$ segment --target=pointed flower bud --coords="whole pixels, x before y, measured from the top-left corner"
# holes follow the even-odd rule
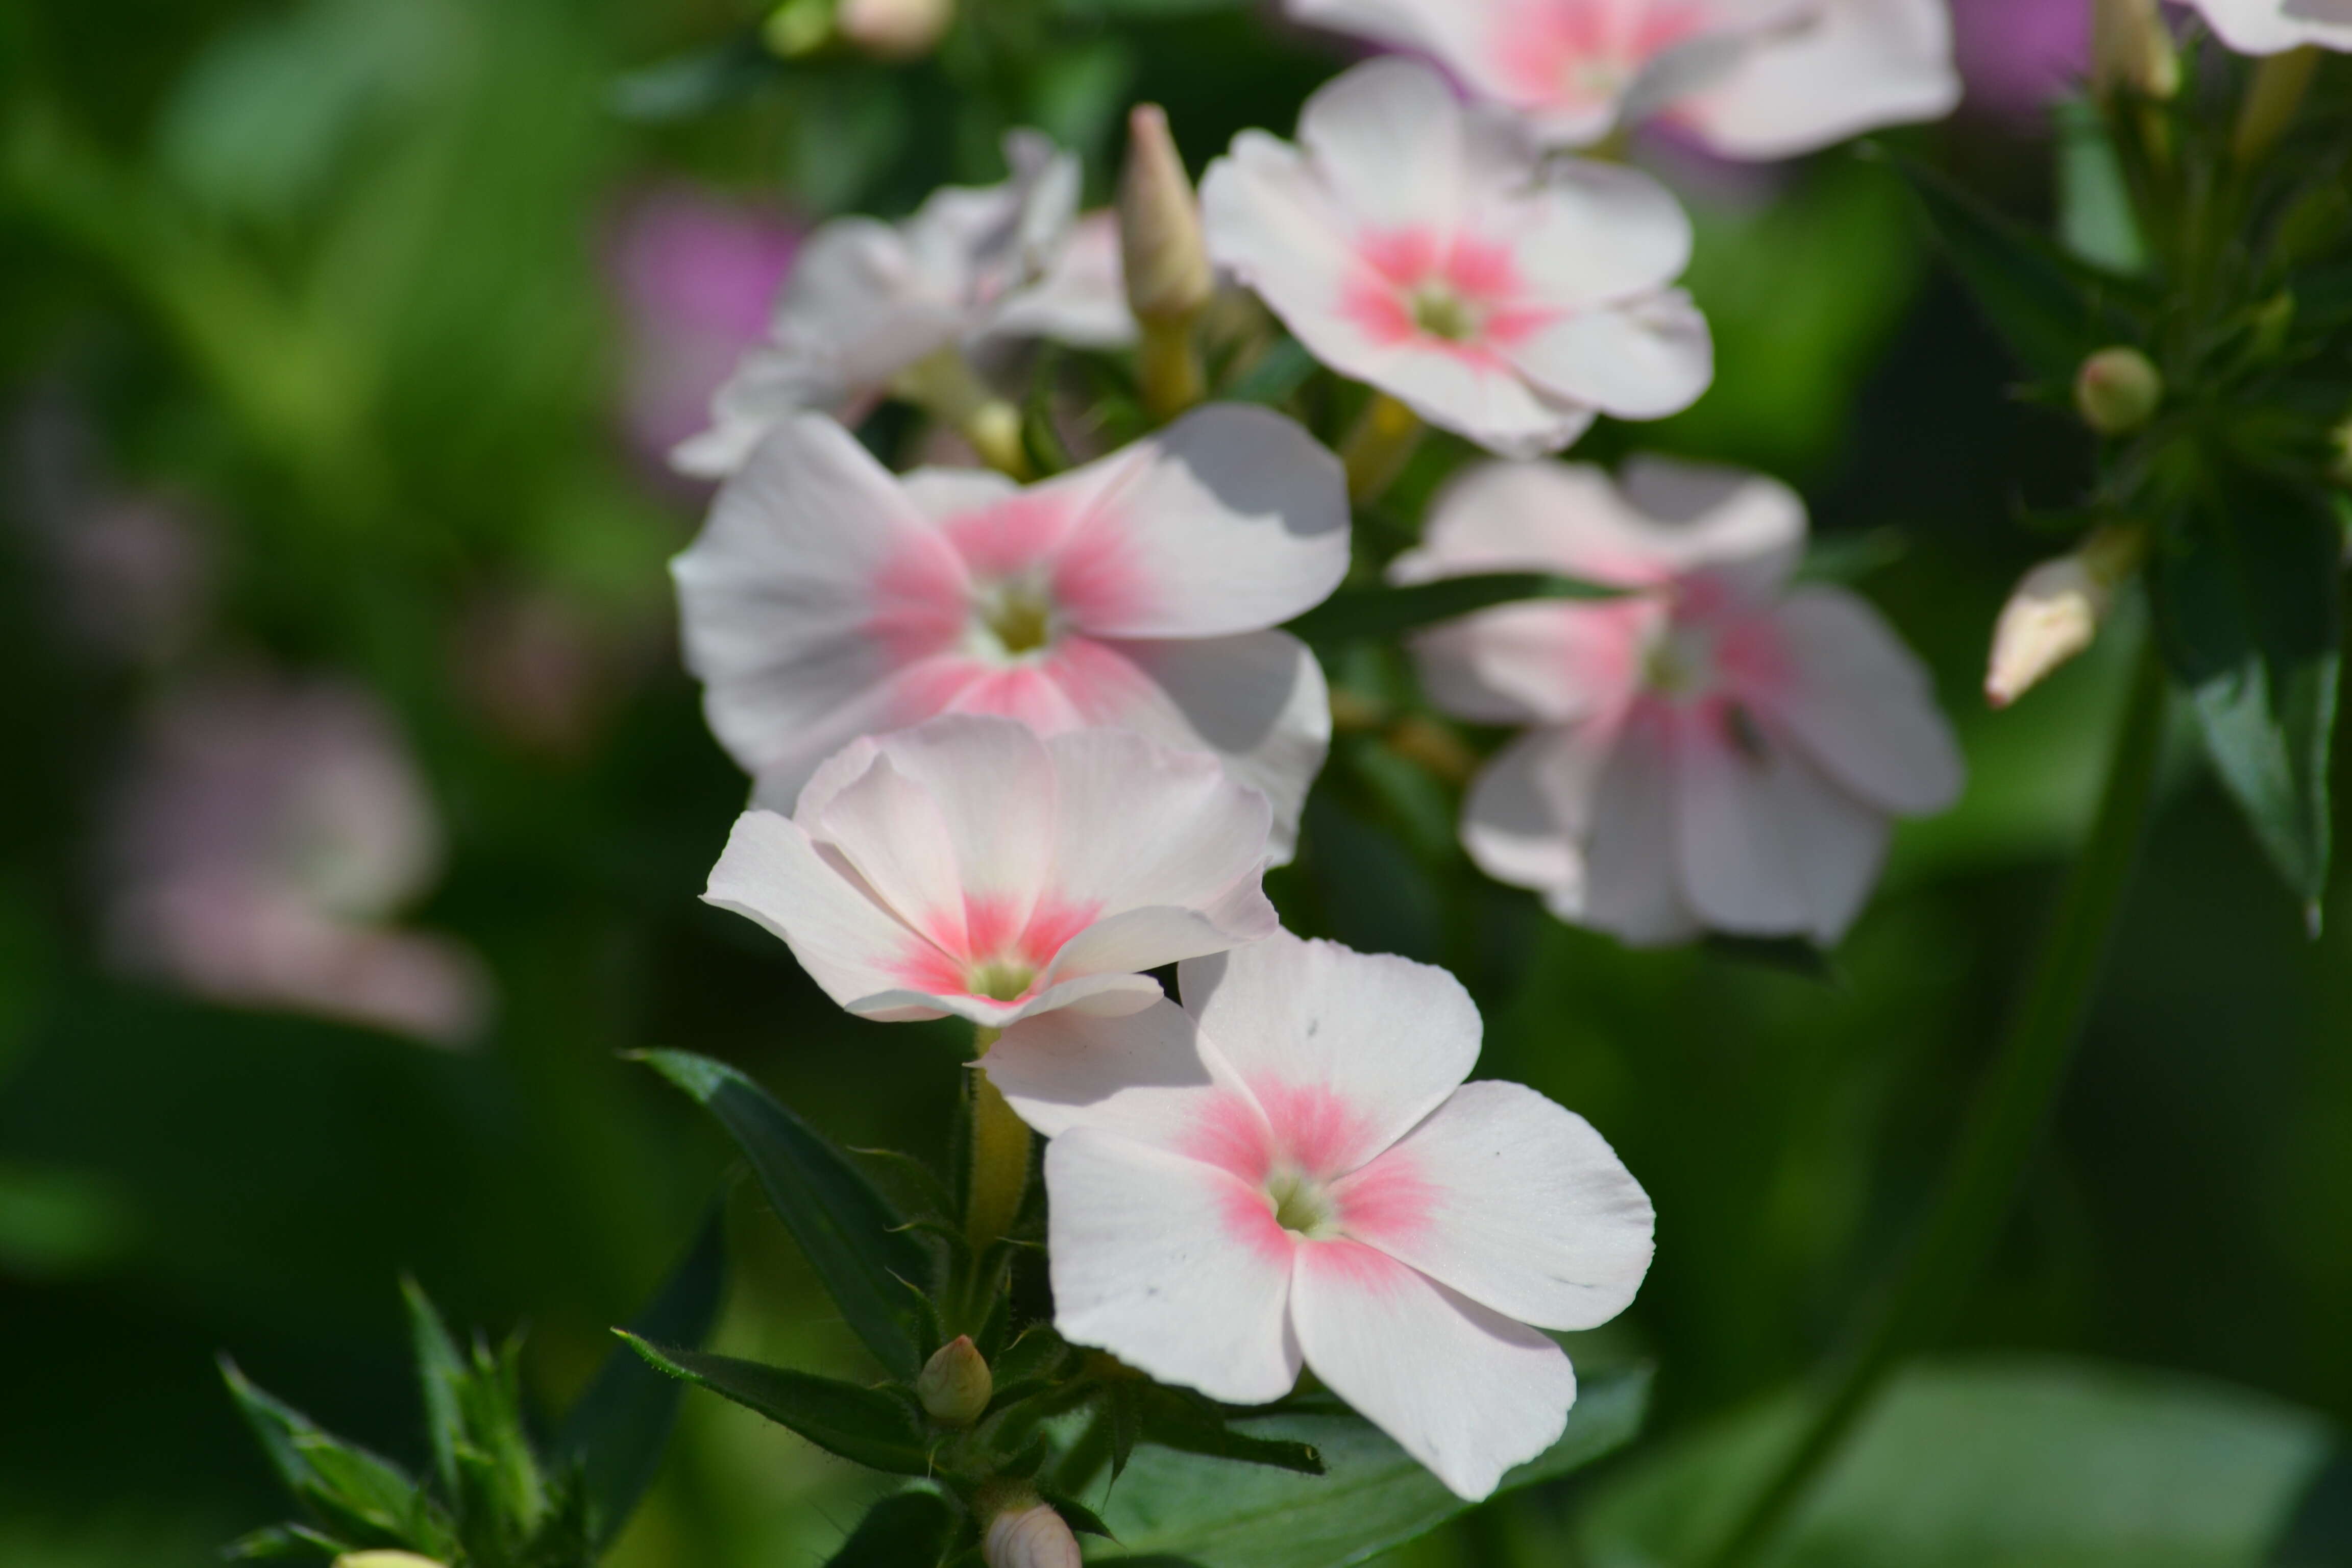
[[[955,0],[841,0],[835,23],[842,37],[857,48],[886,59],[914,59],[931,53],[955,19]]]
[[[2137,570],[2145,550],[2145,536],[2136,528],[2107,528],[2095,532],[2076,552],[2044,563],[2029,572],[2011,595],[1997,621],[1985,689],[1988,700],[1994,708],[2005,708],[2056,668],[2090,647],[2112,605],[2115,590]]]
[[[437,1561],[403,1551],[392,1550],[370,1550],[341,1555],[335,1559],[332,1568],[445,1568]]]
[[[2120,89],[2159,100],[2168,100],[2178,91],[2181,76],[2173,40],[2155,0],[2095,0],[2093,85],[2102,99]]]
[[[2119,436],[2141,427],[2154,416],[2163,401],[2166,386],[2160,372],[2144,353],[2134,348],[2120,345],[2097,352],[2084,360],[2075,379],[2074,400],[2079,414],[2093,429],[2105,436]]]
[[[1024,1503],[1015,1503],[996,1513],[987,1526],[982,1551],[987,1568],[1081,1568],[1082,1557],[1079,1546],[1069,1526],[1051,1506],[1033,1497]]]
[[[991,1370],[969,1336],[961,1336],[942,1346],[929,1360],[916,1380],[915,1391],[926,1412],[936,1421],[950,1426],[969,1426],[985,1409],[993,1392]]]
[[[1157,104],[1140,104],[1130,114],[1129,148],[1119,186],[1118,206],[1126,288],[1130,308],[1138,319],[1148,321],[1187,318],[1209,301],[1214,279],[1206,249],[1197,196],[1171,137],[1164,110]]]

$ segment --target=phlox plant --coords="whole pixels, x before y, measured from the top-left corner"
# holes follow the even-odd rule
[[[625,1515],[679,1382],[709,1390],[891,1481],[832,1563],[1055,1568],[1087,1559],[1320,1567],[1362,1561],[1506,1489],[1563,1475],[1633,1436],[1643,1374],[1580,1379],[1562,1339],[1622,1313],[1675,1230],[1599,1131],[1528,1087],[1475,1079],[1482,1020],[1451,974],[1287,932],[1263,879],[1290,858],[1335,726],[1324,658],[1370,644],[1418,671],[1425,745],[1465,787],[1460,843],[1488,877],[1538,892],[1551,915],[1643,946],[1711,940],[1819,966],[1872,896],[1895,821],[1949,807],[1966,772],[1923,666],[1875,609],[1808,563],[1803,505],[1771,478],[1686,462],[1561,460],[1595,421],[1643,422],[1688,407],[1716,367],[1706,321],[1680,290],[1691,226],[1666,186],[1620,160],[1627,127],[1670,123],[1722,158],[1775,157],[1948,110],[1957,91],[1938,1],[1290,0],[1295,16],[1429,57],[1360,62],[1307,99],[1294,133],[1245,130],[1192,187],[1157,110],[1138,111],[1116,214],[1080,216],[1076,163],[1033,132],[1008,138],[1003,184],[939,191],[899,225],[842,218],[810,238],[773,321],[676,461],[719,484],[700,536],[674,563],[687,662],[751,790],[705,897],[778,937],[834,1003],[875,1024],[958,1018],[971,1027],[950,1146],[925,1155],[846,1152],[734,1068],[679,1050],[644,1058],[720,1123],[875,1366],[860,1383],[707,1351],[713,1262],[691,1263],[551,1445],[527,1437],[501,1356],[464,1352],[414,1298],[436,1468],[418,1481],[231,1379],[310,1517],[247,1551],[405,1552],[454,1567],[587,1563]],[[2063,1072],[2145,823],[2170,693],[2179,691],[2292,895],[2315,911],[2325,879],[2352,404],[2352,204],[2345,199],[2344,87],[2311,51],[2345,29],[2258,0],[2208,0],[2189,33],[2116,0],[2086,103],[2112,228],[2053,244],[1924,168],[1899,167],[2040,402],[2098,434],[2096,484],[2048,526],[2075,538],[1989,629],[1990,697],[2012,702],[2140,595],[2155,629],[2120,720],[2105,795],[2027,998],[1911,1255],[1791,1435],[1688,1558],[1729,1565],[1769,1550],[1897,1360],[1929,1343],[1982,1258]],[[884,402],[920,420],[919,462],[856,426]],[[1451,468],[1413,516],[1391,487],[1411,462]]]

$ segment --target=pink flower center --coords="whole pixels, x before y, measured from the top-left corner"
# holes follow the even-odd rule
[[[1701,0],[1523,0],[1501,13],[1489,39],[1499,74],[1529,104],[1560,104],[1584,109],[1605,105],[1622,95],[1654,58],[1703,32],[1707,23]]]
[[[1431,228],[1417,227],[1364,235],[1358,243],[1359,271],[1344,290],[1341,311],[1376,342],[1388,346],[1414,342],[1482,362],[1530,335],[1550,319],[1548,312],[1521,303],[1526,289],[1508,247],[1468,235],[1443,237]]]

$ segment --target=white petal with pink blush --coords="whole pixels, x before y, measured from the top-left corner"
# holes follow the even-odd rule
[[[1160,1378],[1232,1403],[1262,1403],[1286,1393],[1305,1365],[1460,1495],[1475,1500],[1560,1436],[1576,1389],[1568,1356],[1540,1329],[1592,1328],[1631,1302],[1652,1258],[1654,1219],[1648,1198],[1600,1136],[1583,1120],[1516,1084],[1463,1082],[1477,1056],[1480,1020],[1461,985],[1441,969],[1279,934],[1180,968],[1182,1008],[1162,1000],[1121,1017],[1060,1012],[1009,1028],[982,1064],[1016,1111],[1048,1137],[1049,1257],[1059,1331]]]
[[[805,243],[775,305],[768,342],[751,352],[713,397],[710,426],[673,449],[673,466],[692,476],[719,479],[738,470],[771,427],[797,412],[814,410],[851,418],[891,390],[894,380],[940,351],[958,351],[1012,337],[1046,337],[1090,347],[1118,344],[1134,334],[1118,289],[1115,237],[1099,220],[1077,221],[1078,163],[1035,132],[1019,131],[1005,138],[1009,179],[994,187],[940,189],[913,216],[895,226],[856,216],[824,225]]]
[[[1946,0],[1286,0],[1293,17],[1430,57],[1485,100],[1519,114],[1547,146],[1587,146],[1645,119],[1671,126],[1722,157],[1774,160],[1811,152],[1869,130],[1945,117],[1961,97]],[[2278,7],[2281,0],[2202,0],[2210,7]]]
[[[1168,750],[1130,732],[1096,729],[1045,739],[1016,721],[957,714],[845,748],[808,783],[792,816],[755,808],[740,817],[710,878],[705,901],[745,916],[784,941],[816,983],[848,1011],[890,1021],[957,1015],[991,1028],[1065,1008],[1099,1014],[1131,1013],[1160,998],[1159,984],[1141,972],[1252,941],[1276,929],[1276,917],[1260,887],[1269,816],[1263,795],[1228,778],[1212,756]]]
[[[1349,549],[1346,492],[1338,462],[1294,423],[1264,409],[1214,405],[1093,464],[1024,489],[992,474],[951,470],[893,476],[833,420],[804,415],[783,419],[719,494],[702,537],[675,563],[688,663],[706,685],[706,711],[718,739],[757,781],[759,804],[789,810],[820,762],[854,740],[954,711],[1015,717],[1045,734],[1107,725],[1210,753],[1273,804],[1275,856],[1287,858],[1305,796],[1328,747],[1328,700],[1320,668],[1301,642],[1272,628],[1325,599],[1346,573]]]
[[[1317,92],[1301,111],[1297,145],[1248,131],[1208,170],[1201,192],[1211,255],[1251,288],[1319,360],[1401,400],[1425,419],[1509,457],[1556,451],[1574,441],[1599,413],[1649,419],[1687,407],[1712,380],[1712,348],[1704,321],[1672,285],[1690,257],[1689,222],[1669,194],[1645,175],[1622,167],[1547,158],[1511,126],[1465,110],[1442,76],[1420,63],[1391,59],[1360,65]]]
[[[1686,940],[1706,930],[1837,942],[1859,913],[1880,873],[1893,818],[1935,815],[1958,799],[1965,770],[1927,670],[1873,608],[1846,589],[1790,583],[1807,530],[1801,501],[1775,480],[1721,469],[1638,459],[1615,482],[1599,469],[1554,464],[1489,465],[1465,474],[1433,503],[1424,543],[1391,567],[1402,583],[1511,569],[1552,572],[1626,589],[1619,599],[1504,605],[1422,634],[1413,647],[1432,700],[1468,720],[1530,725],[1487,765],[1469,793],[1461,833],[1472,858],[1496,879],[1537,889],[1558,916],[1645,945]]]

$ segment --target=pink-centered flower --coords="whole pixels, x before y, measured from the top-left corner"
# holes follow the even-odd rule
[[[1232,1403],[1265,1403],[1289,1391],[1303,1364],[1465,1499],[1487,1496],[1506,1471],[1559,1438],[1577,1389],[1568,1356],[1540,1329],[1585,1330],[1612,1319],[1633,1300],[1652,1257],[1653,1213],[1645,1194],[1584,1120],[1517,1084],[1464,1081],[1479,1054],[1480,1017],[1461,984],[1441,969],[1281,934],[1180,967],[1183,1008],[1163,1002],[1118,1020],[1055,1014],[1009,1030],[982,1064],[1015,1110],[1048,1137],[1049,1264],[1059,1331],[1160,1378]]]
[[[1770,479],[1653,460],[1629,465],[1622,489],[1597,469],[1553,464],[1487,465],[1463,476],[1433,504],[1424,546],[1398,560],[1392,575],[1405,583],[1493,571],[1545,570],[1633,590],[1619,599],[1517,603],[1424,632],[1414,647],[1427,691],[1437,705],[1474,721],[1532,726],[1494,759],[1472,786],[1462,833],[1473,859],[1497,879],[1542,891],[1556,915],[1646,944],[1683,940],[1704,930],[1836,941],[1858,912],[1881,868],[1891,816],[1937,813],[1958,797],[1963,767],[1926,671],[1867,604],[1835,586],[1788,584],[1807,530],[1801,500]]]
[[[1466,113],[1438,73],[1414,62],[1381,59],[1356,68],[1312,96],[1301,114],[1297,146],[1248,131],[1208,170],[1201,194],[1211,256],[1249,285],[1320,361],[1395,396],[1426,419],[1507,456],[1532,456],[1570,444],[1601,411],[1629,418],[1656,418],[1687,406],[1712,379],[1712,351],[1706,325],[1685,296],[1669,288],[1690,257],[1690,224],[1671,195],[1648,176],[1619,166],[1546,159],[1500,121]]]
[[[940,189],[911,217],[895,225],[856,216],[820,226],[803,247],[775,307],[767,344],[749,353],[712,399],[709,427],[674,448],[674,466],[693,476],[716,479],[735,471],[772,426],[797,412],[817,410],[853,419],[890,390],[895,380],[941,352],[975,349],[1002,335],[1048,337],[1083,346],[1116,345],[1134,336],[1116,271],[1117,238],[1106,217],[1081,224],[1074,218],[1080,178],[1076,160],[1034,132],[1013,132],[1004,142],[1011,178],[995,187]]]
[[[856,742],[816,773],[791,816],[755,808],[740,818],[706,892],[706,901],[748,917],[783,940],[826,993],[854,1014],[890,1021],[958,1016],[992,1028],[1060,1008],[1109,1014],[1146,1007],[1162,994],[1143,971],[1255,939],[1276,929],[1276,917],[1260,887],[1269,816],[1264,796],[1226,778],[1210,756],[1162,748],[1126,731],[1090,730],[1044,739],[1010,719],[951,715],[899,733]]]
[[[1286,858],[1305,795],[1328,744],[1328,691],[1316,659],[1297,638],[1269,628],[1321,602],[1340,581],[1349,562],[1348,510],[1339,463],[1295,424],[1265,409],[1220,405],[1196,411],[1151,438],[1026,489],[992,472],[940,469],[894,477],[833,420],[803,415],[782,423],[719,495],[702,538],[675,563],[688,664],[706,684],[706,710],[717,737],[757,780],[761,804],[788,807],[819,762],[857,736],[899,729],[949,710],[1011,715],[1046,733],[1108,725],[1212,753],[1273,801],[1276,855]]]
[[[1287,0],[1291,16],[1433,58],[1483,99],[1518,112],[1549,145],[1587,146],[1623,125],[1646,119],[1671,121],[1720,156],[1748,159],[1788,158],[1881,126],[1942,118],[1960,98],[1946,0]]]
[[[2352,0],[2188,0],[2204,16],[2217,36],[2232,49],[2248,54],[2272,54],[2309,44],[2341,52],[2352,49]]]

